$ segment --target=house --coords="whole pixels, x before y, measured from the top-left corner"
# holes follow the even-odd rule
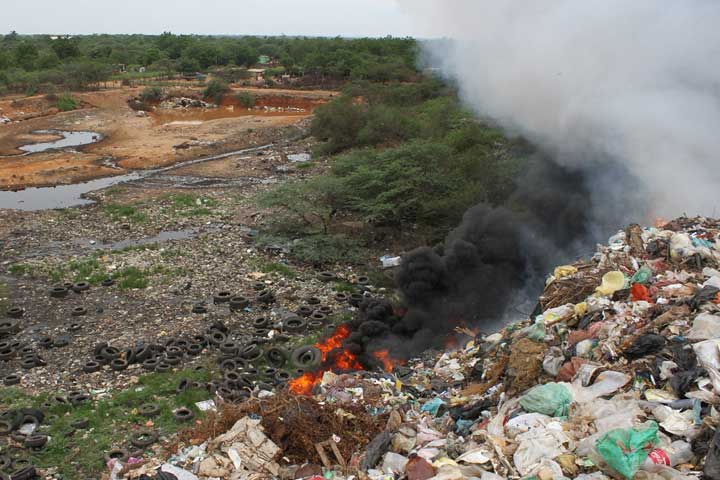
[[[246,71],[250,74],[250,78],[256,81],[263,81],[265,75],[266,69],[262,69],[254,68],[253,69],[249,69]]]

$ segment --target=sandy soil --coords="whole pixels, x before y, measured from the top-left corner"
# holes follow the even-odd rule
[[[305,114],[295,112],[266,114],[262,111],[248,112],[245,108],[240,116],[208,119],[191,117],[187,121],[164,123],[151,116],[140,116],[128,107],[127,100],[141,92],[139,88],[124,88],[73,95],[82,102],[83,108],[72,112],[58,113],[51,103],[41,96],[22,99],[12,98],[0,99],[0,113],[18,122],[0,126],[0,155],[9,156],[20,154],[19,146],[53,139],[31,134],[37,130],[51,129],[100,132],[105,138],[98,143],[79,148],[78,151],[46,152],[32,155],[0,158],[0,189],[14,189],[32,186],[45,186],[80,182],[104,176],[122,174],[131,169],[146,169],[164,166],[205,155],[220,153],[262,143],[266,135],[272,130],[301,122],[311,114],[310,107]],[[296,99],[304,105],[315,106],[330,99],[337,92],[277,90],[241,88],[234,91],[252,92],[258,100],[258,105],[281,106],[286,97],[289,105]],[[109,158],[120,168],[111,168],[104,164]],[[173,147],[190,142],[190,148],[177,149]]]

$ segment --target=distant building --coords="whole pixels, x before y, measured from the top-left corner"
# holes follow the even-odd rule
[[[264,80],[266,69],[249,69],[246,71],[250,74],[250,78],[256,81],[260,81]]]

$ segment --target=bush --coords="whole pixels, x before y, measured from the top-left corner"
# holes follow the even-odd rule
[[[162,99],[163,95],[162,88],[155,86],[150,87],[146,87],[140,94],[140,98],[142,102],[149,102],[158,101]]]
[[[230,90],[227,84],[223,81],[219,79],[212,79],[207,85],[204,91],[204,98],[213,100],[217,104],[221,103],[222,99]]]
[[[57,107],[60,111],[65,112],[75,110],[78,106],[76,101],[70,95],[66,93],[61,96],[57,101]]]
[[[236,101],[244,108],[251,108],[255,106],[256,102],[255,97],[251,94],[247,92],[240,92],[235,97]]]
[[[362,106],[354,103],[351,97],[341,97],[316,109],[311,129],[311,134],[320,140],[327,142],[322,148],[322,153],[331,154],[356,146],[357,132],[365,126],[366,120],[366,111]]]

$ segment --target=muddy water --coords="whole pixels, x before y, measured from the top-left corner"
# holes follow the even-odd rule
[[[31,132],[35,134],[45,134],[60,135],[63,137],[56,140],[29,144],[17,147],[28,154],[61,149],[78,147],[98,142],[104,137],[100,134],[95,132],[81,131],[45,130]]]
[[[136,171],[123,175],[102,178],[82,183],[52,187],[35,187],[17,191],[0,191],[0,209],[13,209],[29,211],[63,208],[92,204],[93,201],[83,197],[87,193],[122,183],[129,182],[145,178],[149,178],[178,168],[228,157],[268,149],[271,145],[263,146],[245,149],[207,157],[203,157],[160,169],[141,171]]]

